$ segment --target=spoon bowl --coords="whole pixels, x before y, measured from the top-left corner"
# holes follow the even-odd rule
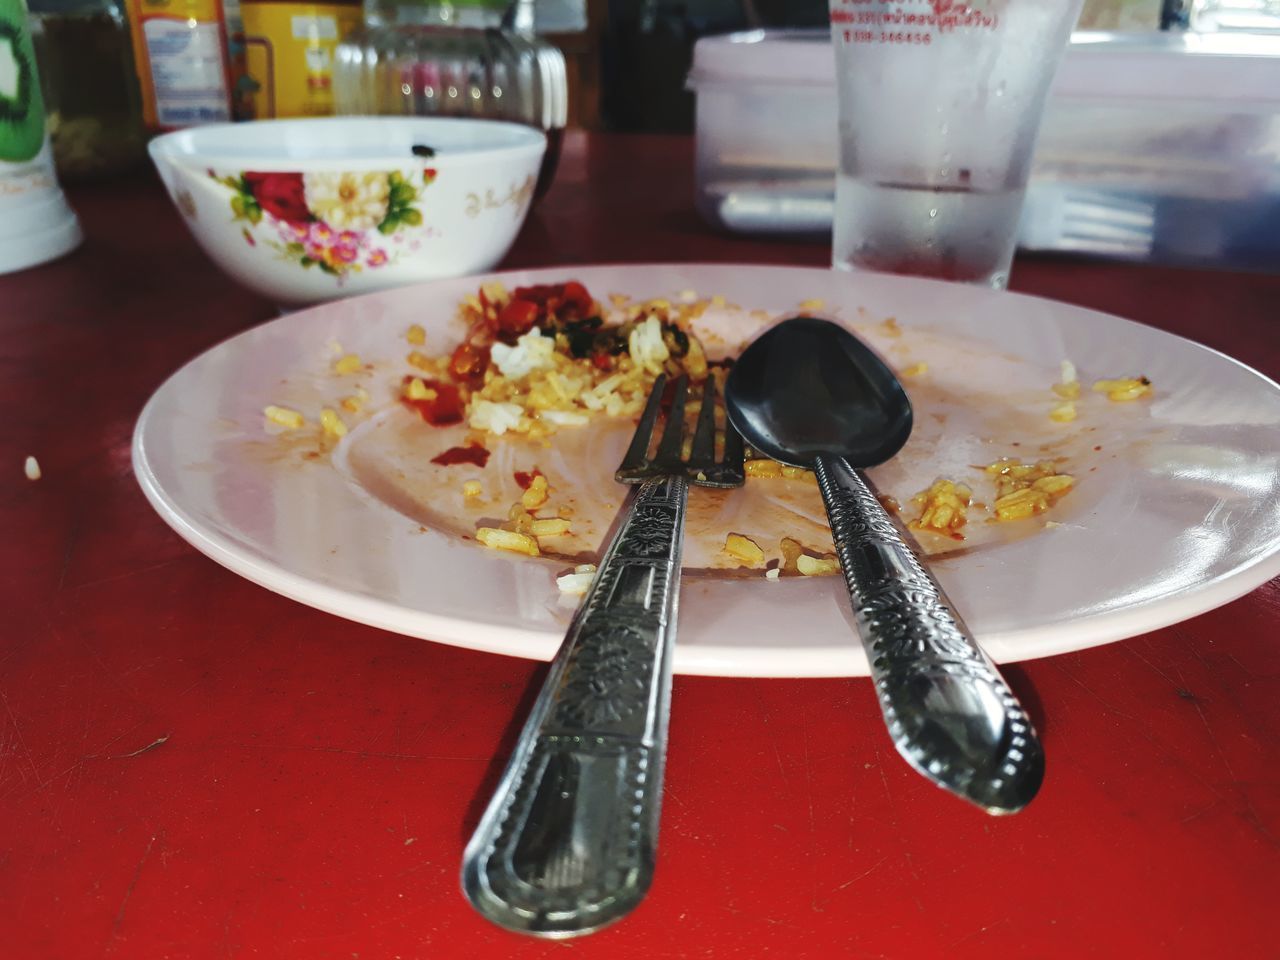
[[[748,425],[752,447],[780,462],[808,468],[819,454],[846,458],[854,467],[873,467],[896,455],[909,438],[914,420],[909,398],[894,373],[874,351],[846,329],[828,321],[803,316],[788,319],[766,331],[734,362],[726,390],[726,407],[733,422]]]

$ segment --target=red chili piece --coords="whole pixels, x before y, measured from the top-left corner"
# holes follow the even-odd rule
[[[468,342],[464,342],[457,347],[451,357],[449,370],[452,376],[459,381],[477,384],[481,381],[489,363],[489,350],[485,347],[478,347]]]
[[[532,471],[528,472],[522,471],[514,471],[514,477],[517,483],[522,489],[528,489],[536,477],[542,475],[541,471],[535,467]]]
[[[513,294],[513,301],[523,301],[535,304],[540,308],[539,319],[545,319],[554,313],[564,319],[589,316],[593,306],[593,300],[584,285],[576,281],[569,281],[563,284],[540,285],[517,288]]]
[[[464,407],[458,387],[454,384],[432,379],[427,379],[422,381],[425,386],[437,394],[433,399],[411,399],[401,396],[401,402],[407,407],[415,411],[426,422],[435,426],[444,426],[458,423],[463,420]],[[414,378],[405,376],[405,383]]]
[[[490,451],[479,444],[472,443],[465,446],[458,446],[447,449],[432,459],[431,463],[446,466],[464,463],[484,467],[489,459]]]
[[[518,336],[528,332],[539,318],[541,312],[538,304],[527,300],[517,298],[510,301],[498,314],[497,321],[498,333],[503,334]]]

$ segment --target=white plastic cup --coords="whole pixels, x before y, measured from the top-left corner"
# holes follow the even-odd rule
[[[56,181],[54,163],[45,124],[44,107],[28,25],[28,14],[23,0],[0,0],[0,103],[4,118],[0,125],[0,274],[16,271],[51,260],[74,249],[82,239],[80,228]]]

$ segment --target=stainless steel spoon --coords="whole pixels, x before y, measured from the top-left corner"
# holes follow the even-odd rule
[[[777,324],[752,343],[735,364],[725,385],[728,416],[750,446],[784,463],[812,468],[816,473],[883,715],[896,748],[915,769],[937,784],[995,814],[1017,812],[1034,797],[1043,779],[1044,753],[1028,717],[989,658],[981,650],[946,597],[857,471],[892,458],[908,440],[913,422],[910,400],[894,374],[871,349],[836,323],[801,316]]]

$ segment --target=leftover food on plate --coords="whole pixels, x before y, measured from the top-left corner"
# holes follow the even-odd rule
[[[262,409],[268,432],[294,435],[314,429],[321,449],[329,452],[370,428],[374,434],[349,459],[356,476],[380,498],[424,524],[474,541],[487,548],[575,562],[557,582],[565,595],[579,593],[625,491],[613,485],[612,470],[658,375],[718,378],[719,396],[736,346],[703,330],[704,313],[738,310],[757,330],[775,318],[688,292],[641,301],[613,294],[603,303],[576,280],[515,288],[487,282],[457,305],[456,332],[430,317],[403,330],[400,355],[374,363],[331,343],[327,374],[341,382],[341,394],[313,411],[271,402]],[[1024,461],[1016,433],[983,437],[980,461],[946,467],[949,446],[963,442],[948,429],[945,409],[981,401],[958,396],[942,382],[965,363],[936,348],[927,360],[911,353],[909,332],[891,318],[859,327],[904,379],[917,410],[918,445],[936,464],[926,486],[898,487],[880,498],[933,553],[946,553],[991,523],[1012,529],[1052,510],[1080,484],[1070,456],[1056,451],[1065,441],[1088,430],[1081,416],[1097,420],[1107,403],[1128,404],[1151,395],[1153,385],[1142,375],[1099,379],[1085,392],[1073,363],[1063,360],[1058,380],[1014,411],[1045,419],[1035,454]],[[808,577],[839,573],[814,475],[747,451],[745,488],[735,491],[698,490],[691,498],[686,556],[723,576]],[[1010,422],[1011,415],[995,411],[987,423]],[[716,419],[722,439],[725,414],[719,408]],[[380,386],[391,403],[374,402]]]
[[[422,376],[406,375],[402,398],[428,423],[439,425],[465,421],[471,429],[497,437],[510,433],[540,439],[562,428],[585,426],[596,413],[614,417],[638,415],[658,374],[687,375],[697,383],[710,374],[706,353],[687,323],[701,306],[657,300],[610,310],[597,303],[582,284],[571,281],[562,284],[519,287],[510,292],[500,284],[487,284],[460,304],[460,318],[467,330],[460,344],[435,357],[416,349],[405,358]],[[411,328],[409,341],[425,346],[425,337],[419,327]]]

